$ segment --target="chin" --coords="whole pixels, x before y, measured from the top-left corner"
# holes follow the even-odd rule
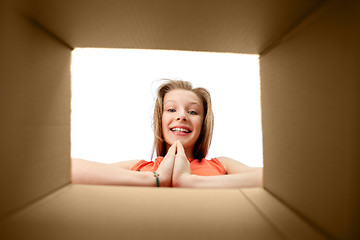
[[[186,144],[187,146],[188,141],[187,139],[177,138],[171,138],[173,139],[168,139],[170,140],[166,141],[167,144],[171,146],[171,145],[175,143],[175,141],[179,140],[181,144],[185,147]]]
[[[189,142],[188,139],[179,138],[174,141],[179,140],[182,145],[184,145]]]

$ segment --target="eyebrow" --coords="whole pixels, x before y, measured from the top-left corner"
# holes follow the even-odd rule
[[[201,108],[201,105],[197,102],[196,101],[192,101],[191,103],[190,101],[188,105],[195,105],[193,104],[200,106]],[[168,101],[164,102],[164,105],[169,102],[177,102],[174,100],[166,100]]]

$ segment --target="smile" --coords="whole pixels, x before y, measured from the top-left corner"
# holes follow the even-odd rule
[[[169,129],[173,132],[179,132],[190,133],[191,131],[189,129],[176,127],[174,128]]]

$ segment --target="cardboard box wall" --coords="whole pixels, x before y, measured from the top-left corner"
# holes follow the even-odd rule
[[[86,238],[90,239],[169,238],[218,239],[222,237],[252,239],[355,239],[359,237],[359,147],[359,59],[359,3],[355,1],[278,1],[270,3],[263,1],[186,1],[179,2],[157,1],[107,1],[89,2],[79,1],[1,1],[0,75],[1,137],[1,218],[2,234],[8,238],[65,239]],[[74,47],[102,47],[168,49],[252,53],[260,54],[260,59],[264,157],[264,189],[193,190],[189,189],[162,189],[71,185],[70,180],[70,74],[71,52]]]

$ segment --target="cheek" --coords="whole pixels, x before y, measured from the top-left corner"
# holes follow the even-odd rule
[[[202,126],[202,119],[198,119],[194,122],[194,126],[196,126],[196,131],[200,134]]]
[[[165,115],[163,115],[162,118],[162,128],[165,128],[167,126],[168,122],[168,121]]]
[[[169,123],[169,119],[164,115],[162,117],[162,126],[161,126],[163,134],[167,132],[166,131],[168,127]]]

